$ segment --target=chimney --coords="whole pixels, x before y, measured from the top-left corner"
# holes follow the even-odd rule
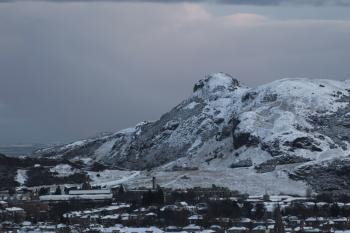
[[[156,177],[152,177],[152,189],[155,190],[156,188]]]

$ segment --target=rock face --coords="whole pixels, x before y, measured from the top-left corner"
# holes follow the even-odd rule
[[[76,142],[66,145],[36,151],[35,156],[48,157],[56,157],[73,160],[81,159],[88,163],[99,162],[113,168],[136,170],[144,170],[155,169],[167,171],[195,168],[201,170],[214,170],[233,167],[232,171],[242,167],[247,169],[252,168],[252,172],[259,173],[270,173],[278,170],[282,166],[290,164],[289,169],[282,172],[288,173],[292,179],[302,180],[316,188],[317,179],[309,179],[306,171],[318,173],[326,166],[319,166],[327,161],[332,171],[332,160],[346,164],[345,156],[349,155],[350,137],[350,80],[343,81],[300,79],[282,79],[254,88],[245,87],[236,79],[229,75],[217,72],[194,84],[193,94],[155,122],[143,122],[132,128],[101,137]],[[328,172],[331,177],[338,177],[339,173]],[[300,165],[309,164],[306,168]],[[339,184],[338,189],[345,187]],[[325,187],[320,189],[330,189]]]
[[[343,193],[349,193],[350,189],[350,157],[344,158],[338,158],[330,160],[319,162],[311,162],[300,166],[296,168],[294,172],[290,174],[291,178],[298,180],[298,179],[305,180],[311,185],[314,190],[319,192],[321,191],[336,192],[336,194],[340,195]]]

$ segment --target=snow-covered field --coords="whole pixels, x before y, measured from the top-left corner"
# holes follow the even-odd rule
[[[50,172],[55,173],[56,173],[58,177],[66,177],[74,174],[78,172],[78,169],[75,169],[71,166],[67,164],[60,164],[50,169]]]
[[[88,174],[91,180],[92,180],[91,185],[96,185],[110,187],[116,186],[120,184],[124,184],[133,179],[139,176],[140,172],[138,171],[132,171],[112,170],[105,170],[101,172],[95,172],[89,171]]]
[[[273,172],[261,174],[262,173],[257,173],[251,168],[220,169],[216,170],[177,171],[159,171],[149,172],[109,170],[100,173],[94,172],[88,172],[93,181],[92,184],[96,185],[109,186],[109,187],[121,184],[127,185],[130,188],[144,187],[148,188],[152,188],[152,177],[156,177],[156,182],[161,186],[167,188],[189,188],[198,186],[205,187],[210,187],[214,184],[218,186],[224,186],[229,188],[232,190],[237,190],[243,193],[248,193],[251,195],[260,195],[266,193],[279,195],[280,194],[287,194],[304,195],[307,188],[307,186],[302,182],[290,180],[284,170],[289,170],[288,164],[287,166],[280,166]],[[96,177],[98,173],[101,177]]]

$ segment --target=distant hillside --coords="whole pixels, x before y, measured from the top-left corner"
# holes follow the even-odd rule
[[[184,187],[196,185],[210,185],[214,182],[253,193],[261,193],[267,189],[273,192],[303,192],[309,184],[315,191],[350,191],[349,179],[346,172],[336,170],[342,167],[346,170],[350,147],[350,80],[342,81],[297,78],[279,80],[254,88],[245,87],[236,79],[224,73],[218,73],[209,76],[194,85],[193,94],[160,118],[154,122],[143,122],[130,129],[123,130],[114,134],[75,142],[69,144],[36,151],[35,156],[43,158],[62,158],[74,161],[80,160],[87,164],[97,161],[111,168],[150,171],[155,175],[170,178],[163,183],[169,187]],[[127,182],[136,184],[138,179],[151,175],[145,172]],[[335,185],[320,185],[325,181],[335,183]],[[221,179],[213,179],[217,174]],[[187,177],[180,179],[181,174]]]

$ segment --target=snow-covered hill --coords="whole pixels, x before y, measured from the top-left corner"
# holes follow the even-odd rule
[[[249,88],[240,84],[238,80],[224,73],[217,73],[209,76],[195,84],[193,94],[155,122],[143,122],[132,128],[121,131],[111,135],[76,142],[35,152],[39,156],[52,156],[74,160],[82,160],[88,164],[97,161],[115,169],[140,170],[151,170],[155,174],[174,174],[165,184],[177,186],[194,184],[190,179],[176,179],[182,174],[188,173],[195,177],[196,172],[204,178],[208,172],[208,184],[215,181],[209,174],[221,171],[233,179],[229,185],[227,181],[221,183],[231,186],[240,179],[240,186],[258,181],[262,185],[261,189],[255,187],[251,189],[263,191],[263,182],[284,186],[278,182],[284,181],[291,187],[305,189],[305,181],[314,187],[318,184],[305,178],[309,173],[299,171],[304,167],[309,169],[327,161],[348,159],[350,147],[350,80],[342,81],[307,79],[282,79],[254,88]],[[239,175],[244,175],[248,179],[241,179]],[[272,187],[277,191],[284,191],[276,187]],[[195,184],[202,184],[198,179]]]

